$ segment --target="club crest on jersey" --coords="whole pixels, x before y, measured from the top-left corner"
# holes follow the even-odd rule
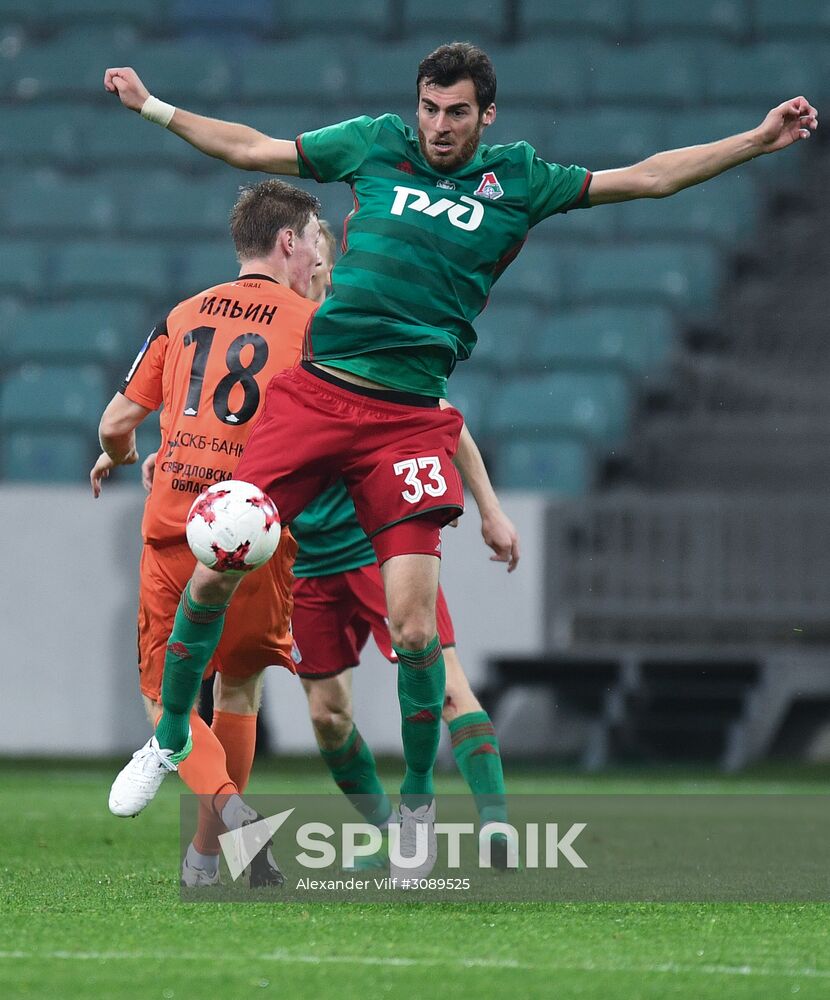
[[[482,179],[479,187],[475,190],[474,194],[491,200],[496,200],[503,196],[504,192],[494,172],[487,172],[482,175]]]
[[[453,181],[446,179],[442,178],[437,181],[436,186],[438,188],[449,190],[456,190],[456,185]]]

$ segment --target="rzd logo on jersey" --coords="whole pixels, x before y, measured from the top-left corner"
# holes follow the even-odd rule
[[[427,216],[434,218],[446,213],[449,222],[457,228],[468,231],[474,231],[479,227],[484,217],[484,206],[479,202],[465,195],[460,196],[460,204],[443,197],[432,203],[428,194],[422,190],[401,186],[394,186],[396,195],[391,210],[392,215],[401,216],[406,209],[421,213]]]

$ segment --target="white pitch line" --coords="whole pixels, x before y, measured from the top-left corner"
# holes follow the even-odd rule
[[[643,965],[606,964],[591,962],[571,964],[548,964],[528,963],[510,959],[377,957],[352,955],[312,955],[277,951],[251,955],[234,955],[233,961],[281,962],[286,964],[375,966],[397,968],[432,966],[441,968],[509,970],[532,972],[576,972],[616,974],[692,974],[749,977],[754,976],[792,978],[830,979],[830,970],[808,968],[798,969],[777,969],[745,965],[737,966],[711,964],[693,965],[674,963]],[[215,954],[185,952],[163,955],[156,952],[58,951],[40,952],[17,950],[0,951],[0,960],[24,959],[74,961],[107,961],[128,960],[157,961],[167,959],[198,962],[232,960]]]

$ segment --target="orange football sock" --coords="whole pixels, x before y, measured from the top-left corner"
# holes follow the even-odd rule
[[[225,711],[214,710],[212,733],[224,749],[228,775],[240,793],[245,789],[251,772],[256,744],[256,715],[242,715]],[[218,835],[224,831],[224,826],[216,813],[222,809],[213,810],[203,803],[200,807],[198,829],[193,841],[194,848],[201,854],[219,854]]]
[[[197,713],[193,712],[190,717],[190,723],[193,746],[191,753],[178,767],[178,772],[189,788],[200,797],[200,827],[204,813],[216,818],[214,810],[220,811],[230,795],[238,794],[238,788],[229,775],[225,751],[214,732],[210,729]],[[202,853],[218,853],[218,839],[213,849],[203,851],[194,840],[194,846]]]

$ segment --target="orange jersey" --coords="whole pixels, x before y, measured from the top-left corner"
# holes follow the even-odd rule
[[[266,384],[277,373],[298,363],[305,329],[317,305],[264,275],[248,275],[213,287],[177,305],[148,338],[119,389],[127,398],[152,410],[164,405],[160,416],[161,436],[152,489],[146,504],[142,528],[144,540],[152,545],[183,541],[186,516],[195,497],[213,483],[231,478],[262,404]]]

